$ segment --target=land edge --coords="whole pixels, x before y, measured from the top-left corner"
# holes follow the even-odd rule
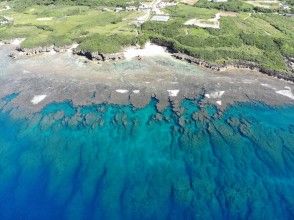
[[[285,72],[278,71],[266,68],[254,62],[246,61],[238,61],[228,62],[224,64],[217,64],[206,61],[180,52],[176,50],[168,43],[163,41],[153,40],[151,42],[159,46],[164,46],[167,50],[174,58],[206,68],[211,70],[220,72],[224,71],[233,70],[243,69],[254,70],[267,75],[270,76],[289,81],[294,82],[294,74],[290,75]],[[123,52],[112,53],[108,53],[92,52],[78,49],[72,45],[60,46],[56,46],[52,45],[50,46],[42,46],[34,48],[24,48],[20,46],[17,46],[15,52],[10,53],[9,56],[16,59],[20,55],[24,55],[29,56],[36,55],[53,51],[58,53],[60,52],[64,52],[71,49],[73,54],[85,57],[89,60],[101,62],[108,61],[114,61],[123,60],[124,56]],[[294,58],[286,57],[288,66],[290,62],[294,62]],[[1,41],[5,44],[10,44],[12,41]],[[290,72],[294,73],[293,68]],[[139,60],[141,58],[138,56]]]

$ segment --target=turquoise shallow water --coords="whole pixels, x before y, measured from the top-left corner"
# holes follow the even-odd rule
[[[157,113],[155,106],[157,100],[152,100],[150,104],[143,109],[135,110],[130,106],[98,105],[74,107],[68,102],[51,104],[31,119],[14,120],[10,118],[9,113],[0,112],[0,219],[224,219],[294,219],[294,105],[275,108],[258,104],[237,104],[227,109],[223,115],[218,115],[214,106],[208,106],[201,110],[195,100],[185,100],[182,104],[184,112],[179,118],[169,107],[161,114]],[[2,104],[12,101],[18,94],[13,94],[1,100]]]

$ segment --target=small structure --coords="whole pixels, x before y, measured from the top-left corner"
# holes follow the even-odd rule
[[[151,20],[152,21],[167,22],[169,19],[170,18],[169,15],[156,15],[152,17]]]
[[[137,9],[137,7],[133,6],[127,6],[126,9],[128,11],[136,11]]]
[[[118,12],[123,11],[123,8],[121,7],[116,7],[115,10],[115,12]]]

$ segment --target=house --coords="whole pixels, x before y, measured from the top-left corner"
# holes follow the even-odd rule
[[[137,9],[137,7],[133,6],[127,6],[126,9],[128,11],[136,11]]]

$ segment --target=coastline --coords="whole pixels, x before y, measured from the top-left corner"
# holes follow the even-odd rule
[[[215,71],[221,72],[231,70],[254,70],[266,75],[289,81],[294,82],[294,69],[291,70],[293,74],[269,69],[263,67],[256,63],[248,61],[236,61],[230,62],[223,64],[216,64],[211,62],[196,58],[187,54],[176,51],[168,45],[156,41],[151,43],[146,43],[143,49],[151,45],[155,45],[161,47],[168,53],[175,58],[189,63]],[[19,44],[14,53],[13,51],[9,56],[13,58],[16,58],[22,55],[30,56],[45,53],[62,53],[71,50],[74,55],[82,56],[87,58],[88,60],[101,62],[108,61],[116,61],[129,59],[125,55],[125,51],[129,49],[142,50],[142,47],[137,45],[124,48],[122,51],[115,53],[109,53],[91,52],[78,49],[78,43],[74,43],[70,45],[59,47],[54,45],[34,48],[21,48]],[[289,68],[294,61],[293,58],[285,58]],[[145,55],[138,53],[138,55],[131,58],[136,57],[139,59]],[[11,44],[12,40],[8,41],[2,43],[6,44]]]
[[[124,105],[130,104],[135,108],[144,108],[154,97],[157,101],[156,107],[158,112],[162,112],[166,107],[171,106],[175,112],[180,113],[181,109],[180,105],[183,100],[200,100],[198,104],[200,108],[209,105],[214,105],[221,112],[229,106],[235,103],[254,102],[273,106],[288,105],[294,104],[294,84],[290,81],[282,80],[262,74],[254,70],[236,69],[214,71],[213,69],[203,68],[199,65],[191,65],[187,61],[177,59],[161,47],[154,45],[150,50],[133,47],[125,51],[125,58],[114,62],[97,61],[91,62],[86,57],[76,55],[72,52],[77,45],[69,47],[62,52],[57,52],[52,48],[42,51],[47,51],[34,56],[18,56],[16,60],[6,55],[15,50],[16,45],[2,45],[0,52],[0,65],[2,69],[0,100],[14,94],[19,94],[12,102],[2,107],[4,111],[10,111],[15,117],[28,116],[40,111],[49,104],[63,102],[67,100],[72,102],[73,106],[83,106],[102,103]],[[141,60],[136,56],[141,54]]]

